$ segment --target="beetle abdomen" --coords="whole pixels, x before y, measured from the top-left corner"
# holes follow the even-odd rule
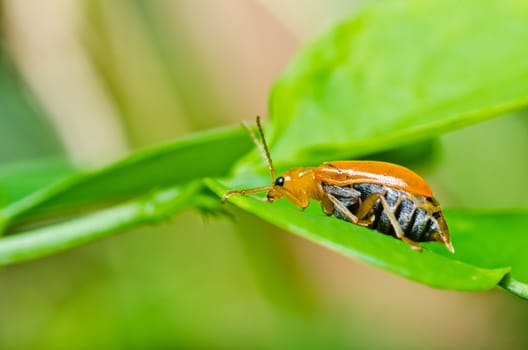
[[[432,241],[431,236],[434,232],[442,233],[444,220],[440,209],[434,201],[430,198],[419,195],[415,195],[403,190],[395,189],[377,184],[356,184],[342,187],[323,183],[323,188],[326,193],[330,193],[337,199],[353,214],[357,216],[360,205],[370,196],[377,193],[382,194],[386,200],[406,237],[416,242]],[[373,216],[373,220],[369,227],[382,233],[395,236],[395,232],[393,227],[385,210],[379,200],[372,207],[366,219]],[[338,206],[334,206],[334,214],[337,218],[349,221],[347,217]],[[420,208],[418,204],[428,202],[426,207],[432,208],[435,210],[425,209],[421,206]]]

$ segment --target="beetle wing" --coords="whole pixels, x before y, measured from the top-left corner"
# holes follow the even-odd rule
[[[411,193],[428,197],[433,197],[432,191],[424,179],[409,169],[395,164],[385,162],[373,161],[335,161],[333,162],[325,163],[318,167],[315,172],[315,176],[317,180],[333,185],[340,186],[345,186],[360,183],[370,183],[384,185],[392,188],[405,190]]]

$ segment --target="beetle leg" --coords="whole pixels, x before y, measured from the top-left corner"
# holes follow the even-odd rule
[[[319,188],[319,193],[323,194],[321,197],[321,203],[322,209],[325,214],[329,216],[335,213],[335,209],[334,204],[327,195],[327,194],[331,195],[341,203],[344,207],[348,207],[360,201],[361,201],[361,192],[356,190],[351,187],[342,187],[331,185],[321,182],[318,184]]]
[[[374,195],[370,195],[372,196],[367,197],[360,205],[357,212],[357,215],[359,219],[364,219],[368,217],[367,221],[369,221],[369,225],[370,223],[371,225],[375,218],[373,214],[371,212],[377,203],[379,199],[379,196]]]
[[[359,218],[352,213],[351,213],[349,209],[339,201],[336,197],[329,193],[325,193],[326,196],[334,206],[335,207],[336,207],[346,216],[349,221],[355,224],[363,226],[367,226],[371,223],[370,222],[363,220],[357,219]]]
[[[430,214],[437,213],[435,212],[440,212],[441,210],[438,204],[434,198],[429,198],[433,201],[432,202],[428,201],[426,197],[420,196],[412,196],[409,194],[407,194],[406,199],[411,200],[409,201],[413,202],[417,209],[421,209],[425,211]]]
[[[408,245],[413,249],[420,251],[422,251],[422,247],[417,243],[406,237],[397,220],[392,210],[389,205],[384,196],[385,191],[380,193],[376,193],[370,196],[375,196],[379,197],[381,205],[382,205],[396,234],[396,236]]]
[[[335,211],[334,205],[333,204],[329,197],[326,195],[327,196],[323,196],[321,200],[321,206],[323,211],[327,216],[331,216]]]
[[[273,188],[272,186],[265,186],[267,187],[252,188],[248,189],[236,190],[232,190],[227,192],[223,195],[221,200],[222,204],[230,197],[234,195],[244,195],[262,192],[267,191]]]
[[[300,208],[305,209],[309,206],[309,199],[307,198],[304,200],[295,195],[285,188],[281,187],[275,187],[275,190],[279,192],[282,196],[286,197],[289,201],[295,205]]]

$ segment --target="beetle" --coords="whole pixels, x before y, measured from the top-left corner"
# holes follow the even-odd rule
[[[424,179],[412,171],[402,166],[390,163],[377,161],[337,161],[327,162],[317,167],[293,168],[276,177],[275,171],[259,117],[256,120],[261,142],[246,124],[243,124],[268,166],[272,182],[270,186],[227,191],[222,198],[222,202],[234,195],[244,195],[267,191],[266,201],[271,202],[284,197],[296,206],[303,209],[308,207],[311,199],[319,201],[324,213],[329,216],[334,215],[338,218],[358,225],[367,227],[400,239],[413,249],[421,251],[422,247],[416,242],[436,241],[444,244],[449,251],[454,253],[447,224],[439,204],[434,197],[431,189]]]

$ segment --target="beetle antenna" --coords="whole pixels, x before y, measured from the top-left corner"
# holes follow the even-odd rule
[[[265,160],[268,166],[269,170],[272,180],[275,180],[275,169],[274,169],[270,154],[260,121],[260,116],[256,116],[256,121],[260,137],[260,142],[250,128],[245,122],[242,124],[249,134],[256,146],[263,159]]]
[[[265,153],[265,157],[268,164],[269,169],[271,177],[274,181],[276,176],[269,150],[263,131],[263,129],[260,122],[260,116],[257,116],[256,119],[257,124],[262,143]]]

